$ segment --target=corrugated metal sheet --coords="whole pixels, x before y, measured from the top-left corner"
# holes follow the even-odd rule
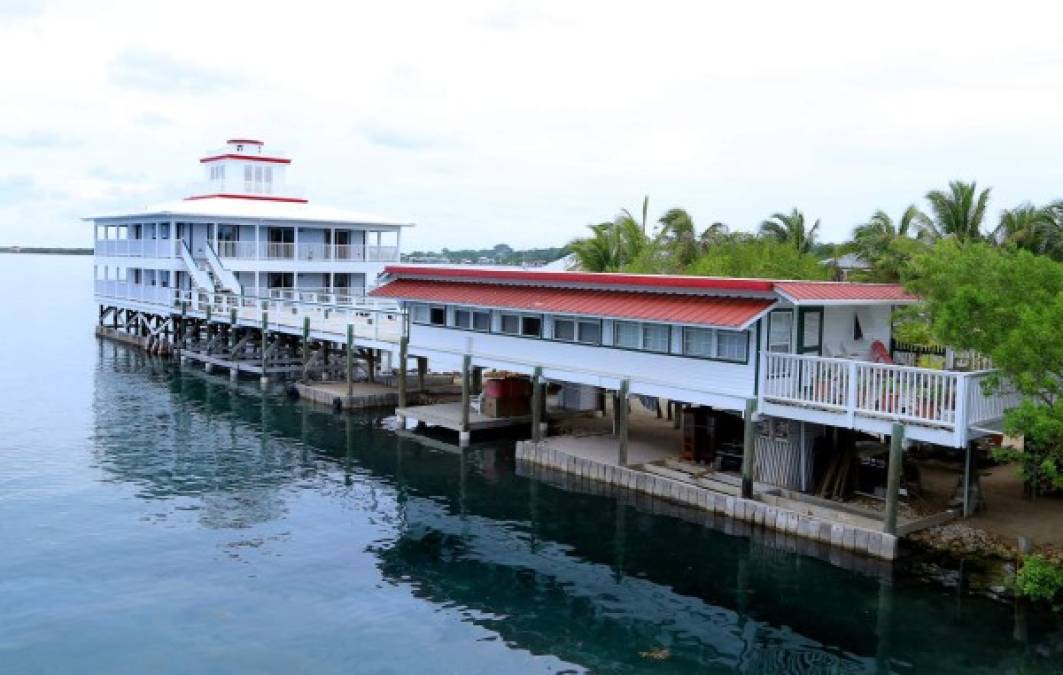
[[[613,290],[581,289],[417,279],[397,279],[375,289],[369,294],[376,297],[454,304],[461,304],[549,313],[576,314],[732,328],[744,327],[775,302],[771,299],[701,296]]]
[[[901,303],[916,301],[918,298],[907,293],[900,284],[875,284],[840,282],[775,282],[775,289],[788,298],[798,301],[846,301],[863,302],[876,301]]]

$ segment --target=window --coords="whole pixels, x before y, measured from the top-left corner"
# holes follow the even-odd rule
[[[613,339],[614,346],[632,349],[640,349],[640,335],[639,324],[631,322],[624,322],[619,321],[614,322]]]
[[[684,354],[691,356],[704,357],[714,357],[713,344],[713,331],[710,329],[685,327],[683,330],[684,346]]]
[[[601,325],[599,321],[581,321],[578,325],[578,341],[587,344],[600,344],[601,340]]]
[[[747,332],[731,331],[716,331],[716,343],[715,358],[723,360],[743,362],[747,361],[748,341]]]
[[[422,304],[414,304],[411,308],[411,319],[414,323],[425,324],[429,322],[429,306]]]
[[[454,314],[454,326],[457,327],[467,329],[471,329],[472,325],[472,312],[466,309],[455,309]]]
[[[521,327],[520,334],[525,337],[541,337],[542,331],[542,318],[539,316],[521,316]]]
[[[560,319],[554,318],[554,338],[558,340],[569,341],[575,341],[576,324],[574,320],[568,319]]]
[[[454,315],[453,326],[467,330],[486,331],[490,329],[490,313],[486,311],[473,310],[469,308],[454,308]]]
[[[516,334],[520,333],[520,318],[518,315],[508,314],[503,314],[501,318],[501,332],[507,334]]]
[[[769,317],[768,351],[773,352],[788,353],[792,351],[792,334],[793,314],[791,310],[772,311]]]
[[[554,317],[554,339],[563,341],[578,342],[586,344],[601,344],[601,322],[596,320],[578,320],[566,318]]]
[[[490,312],[484,311],[473,311],[473,330],[482,331],[489,331],[491,327],[491,316]]]
[[[658,324],[642,324],[643,349],[655,352],[670,352],[670,336],[671,334],[669,326]]]
[[[429,324],[437,326],[446,326],[446,309],[442,306],[432,306],[429,310]]]

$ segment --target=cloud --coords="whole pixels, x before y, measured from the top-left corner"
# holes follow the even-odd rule
[[[418,132],[374,123],[368,123],[361,126],[360,132],[372,144],[391,149],[402,150],[419,150],[443,144],[442,139]]]
[[[120,87],[157,93],[180,94],[212,94],[244,88],[248,79],[236,72],[209,68],[177,59],[162,53],[136,48],[125,50],[109,63],[109,76],[112,83]]]
[[[31,131],[19,134],[0,134],[0,146],[7,146],[22,149],[39,149],[72,148],[81,145],[80,141],[54,132],[40,131]]]
[[[7,206],[29,199],[34,196],[37,190],[37,185],[31,176],[19,174],[14,175],[0,176],[0,204]]]
[[[39,14],[43,11],[45,3],[44,0],[3,0],[0,4],[0,19],[7,19],[14,20],[27,18]]]
[[[152,111],[146,111],[136,117],[135,123],[145,128],[154,129],[172,126],[174,122],[171,118],[159,113]]]

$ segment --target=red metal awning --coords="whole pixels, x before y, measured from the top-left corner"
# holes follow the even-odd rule
[[[812,304],[826,302],[858,304],[864,303],[903,304],[918,301],[917,297],[907,293],[901,284],[882,284],[839,282],[795,282],[781,281],[775,283],[775,289],[786,298],[799,304]]]
[[[692,324],[735,329],[744,328],[775,303],[774,299],[718,296],[687,295],[611,290],[566,288],[400,278],[385,284],[370,292],[372,297],[476,306],[524,311],[594,316],[685,324]]]

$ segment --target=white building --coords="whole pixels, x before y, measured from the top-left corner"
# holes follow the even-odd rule
[[[182,296],[194,306],[207,295],[221,292],[245,298],[300,299],[313,302],[345,304],[363,297],[388,262],[399,261],[402,229],[411,224],[312,204],[298,188],[287,183],[291,160],[256,140],[229,139],[225,146],[200,159],[204,177],[187,198],[142,209],[92,217],[95,233],[96,293],[102,304],[134,303],[133,309],[144,309],[144,304],[174,307]]]

